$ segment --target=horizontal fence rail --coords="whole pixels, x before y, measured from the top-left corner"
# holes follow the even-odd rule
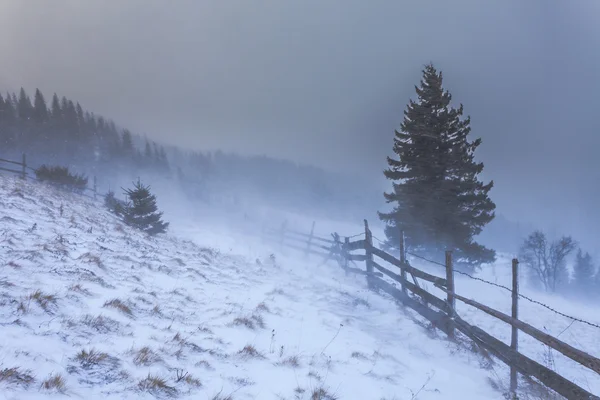
[[[368,285],[371,290],[386,293],[399,302],[415,311],[453,340],[456,330],[510,367],[510,391],[512,396],[516,396],[517,388],[517,373],[530,378],[568,399],[600,400],[598,396],[593,394],[549,368],[526,356],[518,351],[518,332],[521,331],[572,360],[596,373],[600,374],[600,359],[570,345],[518,319],[518,300],[521,296],[518,292],[518,260],[513,260],[513,280],[512,297],[512,312],[510,316],[457,293],[454,287],[454,270],[452,260],[452,252],[447,251],[445,263],[435,263],[445,267],[446,277],[440,277],[413,267],[406,259],[404,240],[404,232],[401,236],[400,259],[373,245],[373,237],[365,220],[364,239],[350,241],[351,236],[342,238],[336,233],[332,234],[332,240],[314,235],[314,222],[310,234],[288,230],[285,222],[280,229],[263,230],[269,239],[279,242],[280,246],[298,250],[307,254],[316,254],[328,260],[335,260],[345,272],[366,276]],[[467,322],[456,313],[454,301],[459,301],[475,308],[510,325],[512,329],[511,344],[506,344],[489,333]],[[448,297],[443,299],[421,287],[419,280],[429,282]],[[364,261],[367,268],[349,267],[355,261]],[[384,278],[400,284],[399,289]],[[298,244],[298,238],[304,239],[304,246]],[[390,269],[387,265],[394,266],[395,270]],[[462,275],[471,276],[458,271]]]

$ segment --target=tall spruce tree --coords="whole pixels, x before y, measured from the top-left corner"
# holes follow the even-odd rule
[[[45,99],[43,95],[39,89],[36,89],[34,100],[34,104],[33,115],[36,122],[40,124],[47,122],[48,118],[48,111]]]
[[[156,197],[150,191],[150,187],[142,184],[139,179],[134,185],[135,188],[124,190],[129,202],[123,213],[123,218],[125,223],[129,225],[137,228],[151,235],[165,232],[169,223],[162,221],[162,212],[157,212]]]
[[[32,117],[33,111],[33,106],[29,97],[25,92],[24,88],[21,88],[18,100],[17,107],[19,118],[24,121],[28,120]]]
[[[580,248],[575,258],[573,282],[576,290],[585,294],[589,294],[592,290],[594,286],[595,267],[591,256],[588,252],[584,253]]]
[[[424,67],[421,85],[415,88],[418,99],[409,103],[405,111],[402,126],[395,133],[393,150],[397,158],[388,157],[389,168],[383,172],[393,183],[393,192],[384,194],[387,202],[395,205],[391,212],[379,214],[381,219],[386,222],[386,234],[389,246],[398,248],[400,231],[405,231],[407,244],[413,252],[441,259],[445,250],[454,250],[456,263],[471,267],[495,261],[495,252],[475,242],[473,237],[481,232],[483,227],[494,218],[495,205],[488,196],[494,182],[485,184],[477,179],[484,166],[474,161],[474,152],[481,143],[481,139],[469,141],[470,117],[463,118],[463,106],[454,109],[450,104],[453,96],[442,86],[442,74],[430,64]]]

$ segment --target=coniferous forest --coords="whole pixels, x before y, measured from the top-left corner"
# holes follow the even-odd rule
[[[214,195],[225,196],[233,203],[240,202],[245,198],[268,199],[271,205],[282,205],[299,209],[309,204],[317,204],[324,208],[329,207],[329,214],[340,211],[337,206],[340,202],[351,203],[355,209],[376,209],[381,202],[376,189],[358,195],[351,190],[354,186],[351,180],[318,168],[265,156],[245,156],[217,151],[192,151],[160,144],[118,125],[113,121],[83,108],[78,102],[55,94],[48,98],[37,88],[32,97],[23,87],[19,92],[0,95],[0,157],[16,160],[21,160],[21,153],[27,153],[29,166],[36,168],[44,164],[68,167],[73,172],[105,177],[104,182],[111,187],[99,187],[104,191],[115,188],[115,176],[126,176],[125,180],[129,182],[141,175],[157,174],[179,181],[184,192],[194,200],[209,202]],[[354,212],[354,218],[362,217]]]

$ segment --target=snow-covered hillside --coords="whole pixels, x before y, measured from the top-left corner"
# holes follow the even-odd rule
[[[363,277],[345,275],[333,265],[318,266],[320,260],[273,256],[269,249],[253,238],[222,237],[226,252],[218,249],[219,236],[205,226],[185,230],[187,238],[171,235],[149,238],[123,225],[98,202],[0,174],[0,399],[29,399],[71,397],[89,399],[119,399],[169,397],[196,399],[502,399],[501,393],[494,390],[487,380],[494,377],[481,356],[414,322],[413,314],[398,307],[390,300],[367,291]]]

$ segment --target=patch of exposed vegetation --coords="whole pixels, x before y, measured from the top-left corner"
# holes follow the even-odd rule
[[[266,325],[262,316],[255,314],[248,317],[238,317],[233,320],[233,325],[238,326],[244,326],[254,331],[257,327],[263,329],[267,326]]]
[[[338,397],[331,393],[325,388],[321,386],[322,387],[315,388],[312,392],[310,398],[310,400],[338,400]]]
[[[103,307],[109,307],[114,308],[120,311],[124,314],[130,317],[133,317],[133,313],[130,307],[126,304],[120,300],[116,298],[104,303]]]
[[[49,313],[51,312],[50,308],[55,305],[56,305],[57,299],[55,295],[45,294],[39,290],[36,291],[29,295],[28,299],[36,302],[44,311]]]
[[[19,386],[27,388],[35,382],[35,378],[32,376],[32,372],[29,370],[24,370],[18,367],[11,368],[7,368],[0,370],[0,384],[16,386]]]
[[[79,362],[84,369],[88,369],[92,367],[97,366],[107,361],[109,357],[107,353],[101,352],[94,349],[90,349],[89,351],[83,349],[75,356],[75,360]]]
[[[246,345],[243,349],[238,352],[238,354],[245,358],[250,358],[263,359],[266,357],[261,353],[252,345]]]
[[[173,387],[168,385],[166,379],[155,375],[148,374],[148,376],[138,382],[138,389],[152,394],[155,396],[164,396],[173,397],[177,395],[178,393],[177,389]]]
[[[81,322],[85,325],[93,329],[99,333],[110,333],[118,331],[122,325],[118,321],[101,315],[94,317],[88,314],[83,318]]]
[[[66,389],[66,383],[64,378],[59,374],[51,374],[47,379],[42,382],[41,388],[51,391],[64,392]]]
[[[131,350],[131,352],[134,356],[133,360],[134,364],[140,366],[140,365],[147,366],[157,362],[161,361],[160,356],[147,346],[145,346],[137,350]]]
[[[299,368],[300,366],[300,362],[298,356],[290,356],[277,363],[276,364],[276,365],[281,366],[285,366],[295,368]]]

